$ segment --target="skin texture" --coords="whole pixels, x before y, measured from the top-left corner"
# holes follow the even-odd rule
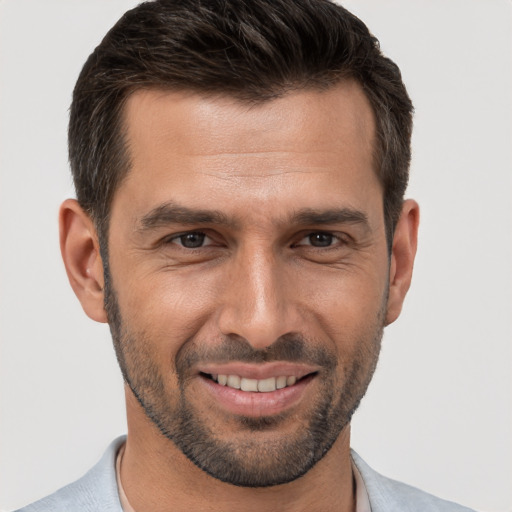
[[[250,106],[225,97],[209,97],[178,92],[139,91],[128,100],[125,116],[132,168],[113,198],[109,237],[110,286],[105,290],[105,276],[94,225],[74,201],[66,201],[61,210],[61,246],[70,281],[87,314],[96,321],[106,321],[105,292],[112,334],[125,379],[129,434],[120,474],[129,500],[138,512],[146,510],[353,510],[353,499],[349,447],[349,419],[370,382],[378,357],[382,328],[397,318],[410,282],[416,246],[418,207],[414,201],[405,201],[389,258],[385,235],[382,190],[374,169],[373,155],[374,119],[368,102],[358,84],[348,81],[326,91],[298,91],[267,103]],[[240,409],[236,391],[232,397],[204,375],[218,371],[258,378],[295,373],[310,375],[285,400],[282,394],[254,397]]]

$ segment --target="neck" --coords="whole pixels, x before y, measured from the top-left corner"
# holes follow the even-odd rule
[[[278,510],[282,512],[299,512],[317,510],[339,512],[353,512],[355,499],[349,446],[350,432],[349,427],[344,429],[328,453],[305,475],[290,483],[263,488],[238,487],[213,478],[193,464],[171,441],[165,438],[145,415],[134,398],[130,397],[127,404],[128,416],[128,436],[121,467],[121,480],[128,500],[136,512],[181,512],[219,510],[227,512],[259,512],[263,510]]]

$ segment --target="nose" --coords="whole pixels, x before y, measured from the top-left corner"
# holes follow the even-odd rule
[[[282,336],[298,332],[300,319],[292,277],[286,268],[286,263],[281,261],[268,249],[261,249],[248,247],[240,251],[229,266],[229,276],[225,284],[218,321],[220,330],[223,335],[230,336],[234,335],[242,337],[256,349],[263,349],[269,346]]]

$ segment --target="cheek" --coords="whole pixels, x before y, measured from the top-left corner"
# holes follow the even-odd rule
[[[350,268],[328,271],[312,272],[308,277],[307,273],[302,274],[300,281],[302,289],[300,293],[303,297],[307,297],[307,307],[310,313],[315,315],[317,321],[329,335],[335,338],[339,336],[349,339],[355,339],[374,329],[378,322],[382,321],[382,317],[387,295],[387,266],[382,264],[380,268]]]
[[[169,271],[162,271],[144,275],[136,275],[132,272],[131,279],[125,279],[116,287],[122,318],[132,331],[143,332],[154,343],[170,346],[173,352],[179,350],[179,345],[197,333],[201,328],[215,307],[216,288],[216,280],[214,276],[209,274],[199,275],[189,272]]]
[[[373,374],[380,350],[386,303],[386,280],[378,279],[357,280],[341,279],[333,281],[333,286],[313,294],[312,299],[317,305],[314,309],[316,316],[315,320],[326,343],[329,343],[337,361],[337,369],[333,388],[338,390],[338,396],[346,402],[345,395],[358,394],[366,389]]]

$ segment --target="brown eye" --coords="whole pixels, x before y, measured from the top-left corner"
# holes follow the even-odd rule
[[[310,245],[316,247],[326,247],[331,246],[334,240],[334,236],[332,234],[321,232],[311,234],[307,236]]]
[[[176,237],[173,241],[178,243],[185,248],[192,249],[199,248],[203,246],[206,238],[207,238],[205,234],[200,232],[190,232]]]

